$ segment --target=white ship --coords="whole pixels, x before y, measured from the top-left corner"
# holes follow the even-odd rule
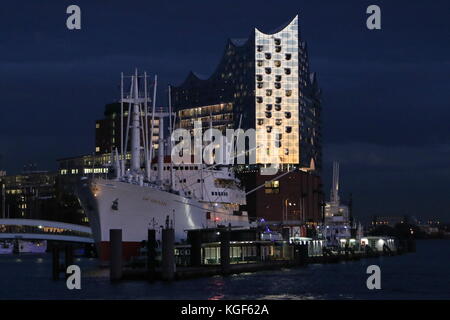
[[[229,167],[207,167],[203,164],[173,164],[170,157],[164,157],[164,117],[171,116],[171,106],[169,101],[169,113],[155,113],[156,77],[155,81],[152,112],[148,112],[148,104],[147,89],[143,96],[138,89],[143,82],[146,89],[147,76],[138,76],[137,72],[131,78],[131,89],[129,95],[121,97],[122,137],[131,135],[131,153],[128,169],[122,159],[126,159],[127,139],[125,139],[125,146],[121,145],[121,154],[116,150],[112,157],[114,164],[115,177],[110,179],[94,177],[82,177],[78,187],[78,196],[88,216],[94,239],[102,260],[109,260],[109,229],[121,229],[124,254],[125,259],[138,254],[143,240],[147,240],[148,229],[155,229],[158,241],[161,236],[161,229],[170,225],[175,229],[175,241],[184,242],[188,236],[186,230],[224,226],[234,228],[249,228],[248,213],[240,209],[245,203],[245,194]],[[156,116],[159,122],[158,160],[151,164],[153,145],[148,140],[153,141],[153,134],[148,138],[147,132],[153,133],[153,128],[147,128],[150,115],[153,123]],[[123,103],[128,103],[130,116],[125,131],[123,124]],[[172,130],[172,118],[168,129]]]

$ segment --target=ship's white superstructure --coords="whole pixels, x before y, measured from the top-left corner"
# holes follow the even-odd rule
[[[175,241],[182,242],[186,240],[186,230],[223,226],[238,228],[249,228],[248,214],[239,208],[245,204],[245,194],[228,166],[215,166],[208,168],[203,164],[173,164],[170,157],[164,158],[164,133],[163,122],[165,117],[169,117],[170,130],[172,130],[172,115],[169,102],[169,113],[155,112],[156,76],[154,85],[153,106],[151,113],[147,105],[150,100],[147,96],[147,75],[141,76],[136,73],[131,78],[131,87],[129,95],[122,94],[122,125],[123,123],[123,104],[128,103],[128,126],[122,126],[122,141],[121,152],[114,150],[115,176],[110,179],[90,177],[82,177],[78,187],[78,196],[88,216],[94,238],[103,260],[109,259],[109,233],[111,229],[121,229],[124,246],[124,255],[129,257],[137,253],[142,241],[147,239],[148,229],[155,229],[158,240],[163,227],[173,227],[175,231]],[[151,115],[151,125],[158,117],[159,127],[158,156],[153,158],[154,147],[152,141],[153,126],[148,129],[148,119]],[[127,165],[126,152],[129,139],[131,156]],[[150,159],[158,159],[153,164]],[[139,90],[143,84],[145,90]]]

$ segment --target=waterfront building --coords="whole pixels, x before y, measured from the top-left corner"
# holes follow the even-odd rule
[[[22,173],[14,175],[5,175],[0,177],[0,218],[7,219],[33,219],[55,221],[78,224],[88,224],[87,219],[80,207],[76,196],[72,193],[67,191],[67,185],[59,177],[61,176],[56,172],[52,172],[37,170],[35,166],[25,166]]]
[[[278,137],[279,163],[286,168],[293,165],[321,170],[321,100],[316,75],[310,71],[306,43],[301,39],[298,24],[298,15],[290,23],[268,34],[255,29],[247,39],[230,39],[227,43],[223,56],[215,72],[208,78],[201,78],[193,72],[189,73],[185,81],[181,85],[172,87],[172,101],[182,128],[192,129],[194,120],[201,120],[209,129],[209,123],[222,131],[227,128],[256,129],[256,145],[271,139],[271,131],[276,129],[280,132]],[[267,150],[256,150],[257,163],[264,163],[264,154]],[[269,148],[276,148],[269,144]]]
[[[37,219],[79,223],[83,223],[83,214],[77,211],[73,212],[68,208],[69,200],[63,193],[59,192],[59,187],[57,181],[57,174],[54,172],[40,171],[34,168],[25,170],[21,174],[13,175],[7,175],[0,177],[1,195],[0,199],[1,211],[1,218],[18,219]],[[71,200],[76,203],[76,197]]]
[[[110,153],[116,149],[120,152],[121,150],[121,104],[117,102],[108,104],[105,107],[104,114],[104,118],[96,121],[95,126],[95,154],[101,156]],[[159,119],[155,118],[153,121],[153,136],[152,140],[155,149],[158,149],[159,129]],[[125,127],[128,122],[128,103],[123,103],[124,112],[123,121]],[[131,135],[128,135],[128,144],[124,142],[124,146],[127,145],[127,151],[129,152],[131,147],[131,143],[130,141]],[[149,136],[151,135],[151,119],[148,120]],[[160,112],[162,108],[157,108],[156,112]],[[150,106],[148,112],[151,114]]]
[[[247,196],[247,210],[252,217],[260,224],[266,225],[271,230],[282,232],[284,228],[290,237],[314,237],[317,225],[323,221],[323,200],[322,183],[320,177],[305,171],[300,170],[296,171],[277,179],[277,175],[271,176],[260,175],[258,170],[246,170],[244,174],[239,175],[247,189],[250,190],[259,186],[264,185],[264,187],[257,190]]]
[[[241,166],[236,169],[247,191],[260,184],[264,184],[275,177],[259,175],[258,168],[268,164],[265,155],[277,153],[281,172],[295,168],[301,169],[287,179],[270,182],[280,184],[275,190],[283,189],[282,193],[270,193],[271,187],[257,191],[247,199],[249,214],[254,217],[274,221],[287,221],[286,212],[293,215],[291,220],[303,223],[309,221],[322,222],[321,208],[323,200],[320,177],[322,163],[321,146],[321,92],[319,88],[316,74],[310,71],[306,42],[302,39],[299,30],[298,15],[290,22],[274,31],[266,33],[255,28],[247,39],[228,39],[222,58],[213,74],[208,78],[203,78],[191,71],[182,84],[171,88],[172,102],[181,128],[193,129],[195,120],[201,121],[204,129],[217,128],[223,132],[227,129],[254,129],[256,133],[255,138],[255,145],[266,144],[267,149],[256,149],[256,165]],[[302,207],[303,202],[311,204]],[[287,198],[288,208],[284,207]]]
[[[0,178],[0,184],[2,191],[1,202],[2,214],[2,218],[32,218],[37,219],[45,217],[52,213],[55,202],[55,174],[50,172],[44,171],[33,170],[31,171],[25,171],[21,174],[15,175],[5,175]]]

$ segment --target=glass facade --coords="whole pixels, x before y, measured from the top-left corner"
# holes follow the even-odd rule
[[[256,159],[257,163],[273,163],[276,156],[277,163],[284,164],[299,164],[299,123],[299,109],[300,87],[299,75],[300,71],[299,62],[298,18],[296,16],[293,21],[279,32],[267,34],[255,29],[255,59],[258,63],[255,70],[256,84],[255,88],[256,128],[256,144],[266,147],[257,149]]]
[[[214,127],[223,130],[229,128],[256,129],[256,145],[265,146],[257,149],[256,158],[258,164],[274,163],[274,154],[277,162],[286,166],[295,165],[321,170],[321,124],[320,120],[321,106],[320,92],[315,74],[310,73],[306,47],[306,43],[301,40],[297,15],[291,22],[272,33],[265,33],[255,28],[248,39],[229,39],[222,58],[214,73],[208,78],[202,78],[191,71],[182,85],[172,87],[172,103],[181,121],[181,127],[190,128],[194,119],[201,119],[205,129],[209,128],[209,119],[212,117]]]

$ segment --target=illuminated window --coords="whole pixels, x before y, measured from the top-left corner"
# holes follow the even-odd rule
[[[275,147],[280,148],[282,144],[281,140],[282,138],[282,134],[278,134],[280,133],[276,134],[275,139]]]
[[[100,147],[96,147],[95,150],[96,152],[100,152]]]
[[[267,181],[269,182],[265,182],[265,193],[268,194],[278,194],[279,192],[279,181]]]
[[[98,123],[96,123],[96,127],[97,129],[100,128],[100,124]]]

